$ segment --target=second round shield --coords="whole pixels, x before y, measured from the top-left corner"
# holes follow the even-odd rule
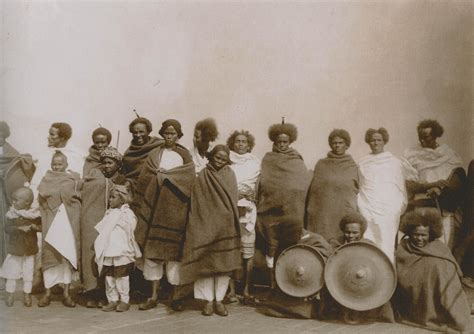
[[[377,246],[368,242],[360,241],[346,244],[338,248],[334,254],[328,258],[325,270],[325,279],[326,285],[332,297],[342,305],[350,309],[360,311],[370,310],[378,307],[388,302],[393,294],[396,287],[396,271],[393,265],[387,256]]]
[[[276,262],[275,271],[275,276],[276,282],[281,290],[288,295],[295,297],[308,297],[318,292],[324,284],[324,268],[325,262],[322,256],[315,248],[308,245],[299,244],[290,247],[283,251]]]

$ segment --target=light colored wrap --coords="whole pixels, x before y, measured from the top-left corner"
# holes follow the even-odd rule
[[[364,237],[374,242],[378,247],[382,249],[391,260],[394,261],[395,239],[398,231],[400,216],[405,210],[407,202],[407,197],[403,170],[401,161],[389,152],[384,152],[379,154],[370,154],[360,159],[359,163],[360,179],[360,189],[357,198],[357,202],[360,213],[364,216],[368,223],[368,227]]]

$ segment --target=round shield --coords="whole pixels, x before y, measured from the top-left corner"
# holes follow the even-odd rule
[[[325,262],[319,251],[311,246],[302,244],[298,244],[288,248],[281,253],[276,262],[275,269],[275,275],[276,283],[283,292],[294,297],[308,297],[318,292],[324,286],[324,268]]]
[[[378,307],[389,301],[395,290],[397,273],[394,266],[388,257],[378,247],[371,243],[362,241],[358,241],[343,245],[336,250],[334,254],[330,256],[327,262],[324,274],[326,285],[332,297],[342,305],[350,309],[358,311],[370,310]]]

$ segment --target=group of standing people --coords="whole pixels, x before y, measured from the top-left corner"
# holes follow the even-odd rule
[[[256,245],[265,255],[271,286],[275,287],[274,268],[275,260],[284,249],[299,242],[307,231],[319,234],[332,245],[340,245],[348,232],[339,224],[348,215],[359,213],[365,221],[362,234],[381,249],[403,274],[412,262],[403,260],[410,254],[444,259],[443,266],[452,266],[459,283],[461,271],[457,264],[472,247],[456,231],[465,230],[472,217],[465,217],[463,226],[460,214],[467,184],[466,176],[456,153],[446,145],[436,143],[443,132],[441,125],[435,120],[421,121],[417,128],[420,146],[406,151],[402,160],[385,150],[390,134],[383,128],[366,130],[365,141],[372,151],[356,163],[347,152],[352,139],[346,130],[336,129],[329,134],[328,142],[331,149],[326,158],[317,161],[312,177],[301,156],[291,145],[298,137],[297,127],[290,123],[273,124],[267,133],[274,146],[261,160],[251,153],[255,143],[254,135],[244,130],[232,132],[225,145],[212,145],[218,136],[217,126],[211,118],[196,123],[193,138],[194,147],[191,151],[178,143],[183,134],[180,122],[171,118],[163,122],[159,131],[161,138],[152,136],[152,123],[147,119],[138,116],[128,125],[133,140],[123,155],[110,145],[112,134],[102,126],[93,132],[89,154],[84,160],[78,150],[67,145],[73,131],[67,123],[53,123],[49,131],[48,150],[35,165],[30,156],[22,156],[4,141],[8,136],[6,123],[1,124],[0,174],[2,183],[2,229],[7,235],[8,255],[0,273],[7,279],[8,305],[13,305],[12,282],[23,274],[26,307],[32,305],[30,296],[35,264],[42,269],[46,294],[38,301],[38,306],[48,306],[51,300],[50,288],[59,283],[64,284],[64,306],[74,307],[75,303],[69,293],[69,285],[78,273],[86,293],[88,307],[98,307],[105,291],[108,303],[101,310],[123,312],[129,309],[129,277],[138,268],[152,285],[151,296],[138,309],[147,310],[156,307],[161,278],[166,274],[169,283],[175,287],[171,307],[178,311],[184,309],[179,287],[193,282],[194,298],[206,300],[202,313],[228,315],[223,300],[230,286],[230,298],[236,292],[231,278],[236,270],[244,269],[243,302],[252,303],[251,286]],[[395,251],[399,241],[400,219],[407,209],[416,213],[417,226],[426,227],[423,217],[431,217],[434,209],[439,215],[444,234],[416,229],[401,230],[411,236],[428,233],[430,245],[437,238],[443,240],[431,248],[418,243],[416,251],[404,238]],[[399,290],[414,291],[413,284],[424,285],[423,276],[416,283],[400,273]],[[22,235],[21,243],[28,252],[12,253],[9,248]],[[418,317],[412,321],[428,327],[431,317]],[[421,301],[402,293],[412,306]],[[42,235],[35,249],[36,235],[40,230]],[[459,248],[457,262],[450,254]],[[29,179],[31,190],[20,184]],[[453,328],[465,326],[454,321]],[[413,312],[402,315],[408,319]]]

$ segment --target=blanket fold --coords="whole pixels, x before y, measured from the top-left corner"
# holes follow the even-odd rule
[[[217,172],[210,164],[200,172],[192,190],[191,199],[191,207],[184,246],[182,264],[180,276],[182,284],[190,283],[202,278],[229,273],[241,267],[240,242],[240,230],[237,204],[238,200],[238,191],[236,178],[232,170],[227,165]]]
[[[55,228],[59,227],[60,230],[72,231],[72,243],[63,246],[67,246],[67,250],[62,253],[52,245],[47,242],[43,242],[42,259],[42,265],[43,271],[60,264],[63,257],[73,261],[73,253],[76,257],[76,263],[71,263],[76,269],[78,266],[77,259],[78,259],[80,240],[80,221],[81,203],[79,191],[79,184],[80,178],[79,174],[75,173],[58,172],[48,171],[41,181],[38,187],[40,209],[42,220],[42,231],[43,241],[47,241],[46,238],[50,229],[54,222]],[[56,242],[61,235],[51,235],[48,239],[53,237]],[[55,221],[56,217],[60,211],[62,212],[59,220]],[[68,223],[69,226],[60,226]]]

